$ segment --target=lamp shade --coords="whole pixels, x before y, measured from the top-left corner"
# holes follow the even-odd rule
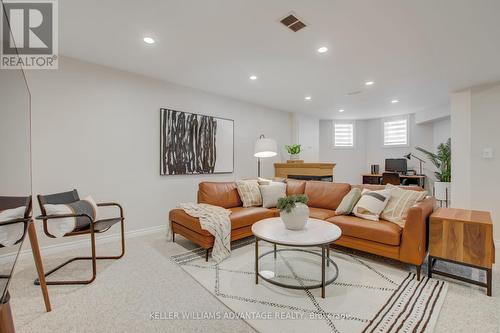
[[[271,138],[260,137],[255,143],[254,156],[260,158],[272,157],[277,155],[277,144],[275,140]]]

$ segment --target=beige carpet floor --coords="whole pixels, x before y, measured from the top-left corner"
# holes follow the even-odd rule
[[[232,311],[168,258],[172,255],[180,253],[194,246],[180,236],[174,244],[162,233],[127,239],[127,252],[123,259],[116,261],[99,261],[97,279],[89,286],[48,286],[53,308],[52,313],[46,313],[39,288],[32,284],[36,274],[32,260],[28,258],[21,261],[18,266],[10,289],[12,309],[14,314],[17,332],[167,332],[171,331],[184,332],[255,332],[252,328],[242,320],[203,320],[203,318],[186,319],[167,318],[178,313],[216,313],[224,315]],[[493,297],[487,297],[483,289],[450,280],[448,292],[434,332],[500,332],[500,272],[495,268]],[[90,273],[90,264],[81,262],[72,264],[53,276],[57,278],[86,278]],[[89,249],[81,249],[45,257],[45,269],[53,267],[66,258],[78,255],[86,255]],[[98,255],[118,252],[118,243],[98,244]],[[404,270],[409,268],[399,267]]]

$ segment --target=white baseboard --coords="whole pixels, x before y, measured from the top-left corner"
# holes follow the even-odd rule
[[[61,244],[47,245],[40,248],[41,256],[48,255],[89,246],[89,239],[81,239],[76,241],[66,242]],[[125,233],[125,238],[127,239],[163,231],[167,232],[167,226],[165,225],[158,226],[135,230],[127,231]],[[120,232],[115,234],[105,235],[98,235],[96,238],[96,244],[102,244],[121,239],[120,238]],[[19,254],[18,261],[22,261],[33,257],[32,256],[31,248],[23,249],[23,250]],[[16,253],[8,253],[0,256],[0,264],[5,263],[12,262]],[[29,244],[29,240],[28,235],[26,235],[25,244]]]

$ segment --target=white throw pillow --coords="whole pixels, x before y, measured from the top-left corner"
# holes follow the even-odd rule
[[[47,224],[47,228],[50,234],[56,237],[62,237],[66,234],[73,231],[78,227],[78,223],[77,219],[80,219],[80,224],[84,225],[89,223],[87,218],[80,218],[68,217],[66,218],[50,219]],[[62,215],[80,213],[84,213],[81,211],[75,212],[75,207],[71,207],[74,203],[70,204],[45,204],[44,207],[47,215]],[[86,213],[95,221],[99,219],[98,209],[97,205],[91,196],[86,196],[82,201],[86,201],[92,208],[93,212],[91,213],[87,211]]]
[[[387,205],[380,216],[381,218],[397,224],[403,228],[405,224],[408,212],[408,211],[412,206],[421,201],[427,196],[427,191],[417,191],[402,189],[396,186],[390,184],[386,184],[386,189],[391,191],[391,196],[389,200]]]
[[[82,200],[88,201],[92,206],[94,210],[94,217],[95,215],[94,221],[97,221],[101,219],[101,217],[99,213],[99,209],[97,205],[97,204],[93,198],[90,195],[86,197]]]
[[[247,207],[260,206],[262,205],[262,198],[258,182],[257,180],[241,180],[236,182],[237,188],[238,193],[243,203],[243,207]]]
[[[14,245],[17,241],[21,239],[24,233],[24,222],[0,226],[0,244],[5,247]],[[0,222],[3,222],[11,220],[19,219],[23,219],[27,207],[23,206],[18,208],[8,209],[0,212]]]
[[[258,184],[261,185],[270,185],[272,181],[272,180],[259,177],[258,180]]]
[[[63,236],[68,233],[74,230],[76,225],[76,220],[72,217],[68,217],[65,218],[50,219],[47,224],[47,228],[49,233],[54,236],[58,238]],[[44,207],[47,215],[61,215],[74,214],[73,210],[69,206],[62,204],[54,205],[56,204],[45,204]]]
[[[379,221],[379,216],[386,206],[389,200],[392,191],[386,189],[382,190],[375,191],[371,191],[364,189],[361,197],[356,205],[353,210],[354,215],[364,219],[375,221]]]
[[[270,182],[270,185],[258,185],[262,196],[262,206],[266,208],[273,208],[277,206],[278,199],[286,196],[286,184],[281,182]]]

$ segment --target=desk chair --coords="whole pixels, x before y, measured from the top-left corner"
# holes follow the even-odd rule
[[[35,226],[31,217],[32,201],[31,196],[25,197],[20,197],[0,196],[0,211],[25,206],[26,210],[23,219],[18,219],[18,220],[3,222],[6,223],[25,223],[25,229],[23,237],[15,243],[17,244],[23,240],[27,229],[31,245],[32,252],[40,283],[45,305],[47,313],[51,311],[51,306],[45,279],[43,264],[41,258]]]
[[[89,221],[89,226],[83,229],[78,229],[65,234],[63,237],[83,235],[90,234],[91,242],[91,247],[92,257],[78,257],[72,258],[46,273],[45,276],[48,276],[71,262],[79,260],[92,260],[92,277],[88,280],[66,281],[46,281],[47,285],[63,285],[88,284],[94,281],[96,277],[96,261],[101,260],[118,259],[122,258],[125,252],[124,223],[124,214],[122,206],[116,203],[98,203],[97,207],[105,207],[114,206],[118,208],[120,213],[119,217],[104,219],[93,221],[91,217],[85,214],[79,214],[47,215],[44,206],[46,204],[69,204],[80,200],[77,190],[49,195],[38,195],[38,199],[42,215],[37,217],[38,220],[43,220],[43,226],[44,232],[48,237],[55,238],[48,230],[48,226],[49,220],[72,217],[74,218],[79,217],[87,218]],[[121,254],[117,256],[96,256],[95,234],[105,232],[111,228],[116,223],[121,223]],[[39,284],[40,280],[36,279],[34,284]]]
[[[384,172],[382,175],[382,181],[381,179],[382,185],[390,184],[395,185],[400,185],[401,183],[400,177],[399,173],[391,172]]]

